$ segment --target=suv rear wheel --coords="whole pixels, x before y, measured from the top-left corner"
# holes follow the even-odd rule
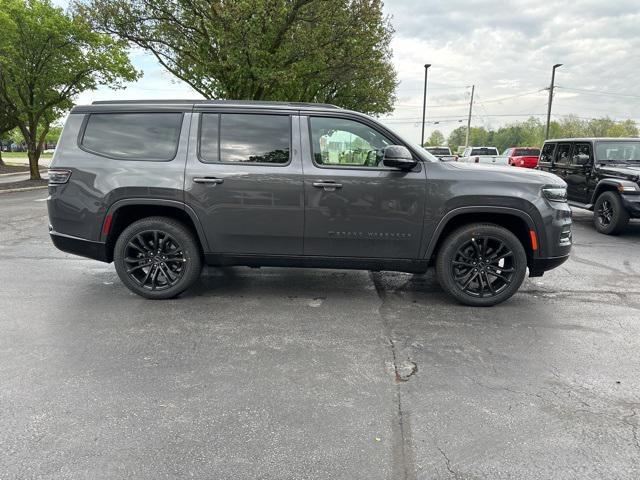
[[[202,268],[201,254],[195,236],[181,223],[168,217],[150,217],[135,222],[128,226],[117,239],[114,251],[114,261],[117,273],[124,284],[133,292],[146,298],[155,299],[173,298],[186,290],[199,278]]]
[[[515,235],[504,227],[492,224],[472,224],[459,228],[448,236],[438,254],[436,265],[438,279],[442,288],[452,296],[464,304],[474,306],[491,306],[502,302],[512,296],[522,284],[526,273],[527,259],[525,251],[521,243]]]
[[[611,235],[616,235],[622,232],[629,222],[629,215],[623,206],[621,198],[616,192],[610,191],[606,191],[597,198],[594,208],[594,224],[597,231],[604,234]]]

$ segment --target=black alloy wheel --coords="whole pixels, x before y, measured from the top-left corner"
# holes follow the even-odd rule
[[[597,213],[596,212],[598,222],[599,222],[602,228],[607,228],[611,223],[613,219],[614,211],[613,207],[609,200],[605,200],[600,203]]]
[[[460,246],[457,250],[451,263],[451,273],[460,290],[471,296],[480,298],[498,295],[512,283],[516,269],[514,263],[515,259],[513,251],[501,239],[491,236],[475,236]]]
[[[524,280],[527,267],[527,256],[523,245],[515,234],[506,228],[496,224],[470,224],[455,230],[444,239],[437,255],[436,267],[439,283],[446,292],[464,304],[472,306],[492,306],[507,300],[516,292]]]
[[[598,232],[609,235],[616,235],[622,232],[628,224],[630,216],[624,207],[620,195],[614,191],[604,191],[597,199],[594,206],[594,226]]]
[[[124,261],[128,267],[126,271],[130,278],[143,288],[153,291],[158,290],[165,290],[177,284],[183,276],[187,260],[180,244],[169,233],[159,230],[151,230],[138,233],[128,242],[125,248],[125,256]]]
[[[202,253],[196,236],[189,228],[175,219],[164,217],[148,217],[130,224],[119,236],[114,247],[114,261],[117,273],[124,284],[133,292],[146,298],[155,299],[173,298],[186,290],[199,278],[202,267]]]

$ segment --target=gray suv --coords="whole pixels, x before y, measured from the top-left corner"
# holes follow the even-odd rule
[[[567,260],[571,246],[571,213],[566,201],[566,184],[554,174],[482,165],[443,163],[366,115],[323,104],[223,101],[119,101],[75,107],[68,117],[49,172],[49,211],[51,239],[60,250],[114,264],[123,284],[141,296],[157,299],[175,297],[197,281],[203,265],[285,266],[390,270],[421,273],[434,264],[443,289],[465,305],[491,306],[512,297],[523,281],[528,268],[530,276],[539,276]]]

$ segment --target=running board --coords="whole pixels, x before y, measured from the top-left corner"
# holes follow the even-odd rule
[[[578,202],[572,201],[568,201],[568,204],[571,206],[575,207],[589,210],[593,210],[593,204],[586,204]]]

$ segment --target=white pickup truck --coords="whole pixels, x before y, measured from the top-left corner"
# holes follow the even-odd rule
[[[460,162],[489,164],[504,165],[508,165],[508,157],[499,155],[497,148],[493,147],[467,147],[464,151],[462,155],[458,160]]]

